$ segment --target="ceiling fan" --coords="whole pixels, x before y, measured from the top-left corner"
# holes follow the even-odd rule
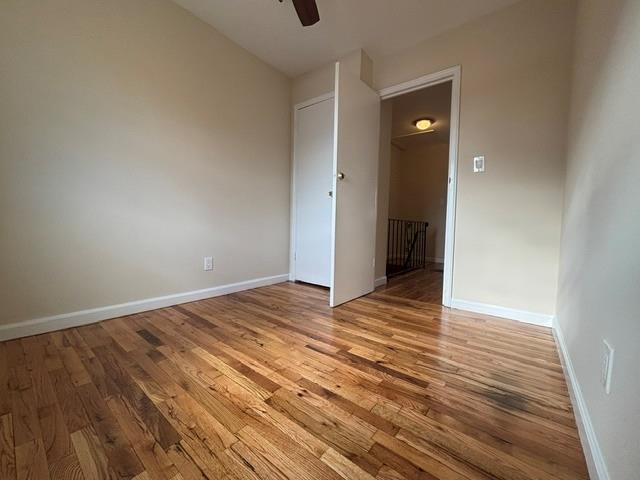
[[[298,16],[303,26],[309,26],[313,25],[319,21],[320,19],[318,10],[317,5],[315,0],[291,0],[294,6]],[[282,3],[283,3],[283,0],[278,0]]]

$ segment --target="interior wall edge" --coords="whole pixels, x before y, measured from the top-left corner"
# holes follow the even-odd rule
[[[374,282],[374,287],[376,288],[387,284],[388,282],[387,276],[383,276],[376,278]]]
[[[195,301],[206,299],[289,281],[289,273],[284,274],[258,278],[214,287],[133,301],[129,302],[34,319],[0,326],[0,341],[3,341],[56,331],[90,324],[105,320]]]
[[[553,319],[553,332],[563,369],[572,404],[581,442],[585,456],[591,480],[610,480],[607,467],[592,423],[590,414],[577,377],[572,364],[561,327],[555,316]]]

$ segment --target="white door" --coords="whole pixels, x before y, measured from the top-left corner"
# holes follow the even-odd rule
[[[332,98],[296,110],[294,155],[295,169],[295,279],[314,284],[325,286],[330,286],[332,230],[332,193],[333,173],[334,99]]]
[[[375,256],[376,206],[378,162],[380,101],[379,95],[353,74],[346,69],[341,69],[339,61],[336,65],[335,93],[334,156],[334,189],[335,195],[333,217],[332,274],[330,306],[336,306],[371,292],[374,288]]]

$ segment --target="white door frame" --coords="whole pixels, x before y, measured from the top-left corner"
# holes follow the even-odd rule
[[[332,91],[293,105],[293,118],[292,129],[293,133],[292,144],[292,158],[291,181],[291,199],[290,222],[290,240],[289,281],[296,281],[296,206],[296,180],[297,165],[295,147],[296,144],[297,120],[298,111],[305,108],[330,99],[334,98],[334,92]]]
[[[438,72],[422,76],[415,79],[379,90],[380,98],[384,100],[446,82],[452,81],[449,152],[447,203],[445,237],[445,250],[442,304],[451,308],[453,285],[453,278],[456,200],[458,146],[459,136],[460,94],[461,67],[457,65]]]

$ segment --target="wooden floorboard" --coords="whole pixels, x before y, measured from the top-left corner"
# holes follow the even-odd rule
[[[307,285],[286,283],[130,316],[83,327],[0,343],[0,480],[37,479],[134,479],[138,480],[247,479],[366,479],[569,480],[589,478],[557,350],[550,329],[442,308],[437,303],[438,280],[431,272],[414,272],[367,296],[330,310],[326,290]]]
[[[388,295],[440,305],[442,301],[443,279],[443,265],[429,262],[426,267],[415,270],[396,276],[389,278],[387,284],[377,290],[383,291]]]

